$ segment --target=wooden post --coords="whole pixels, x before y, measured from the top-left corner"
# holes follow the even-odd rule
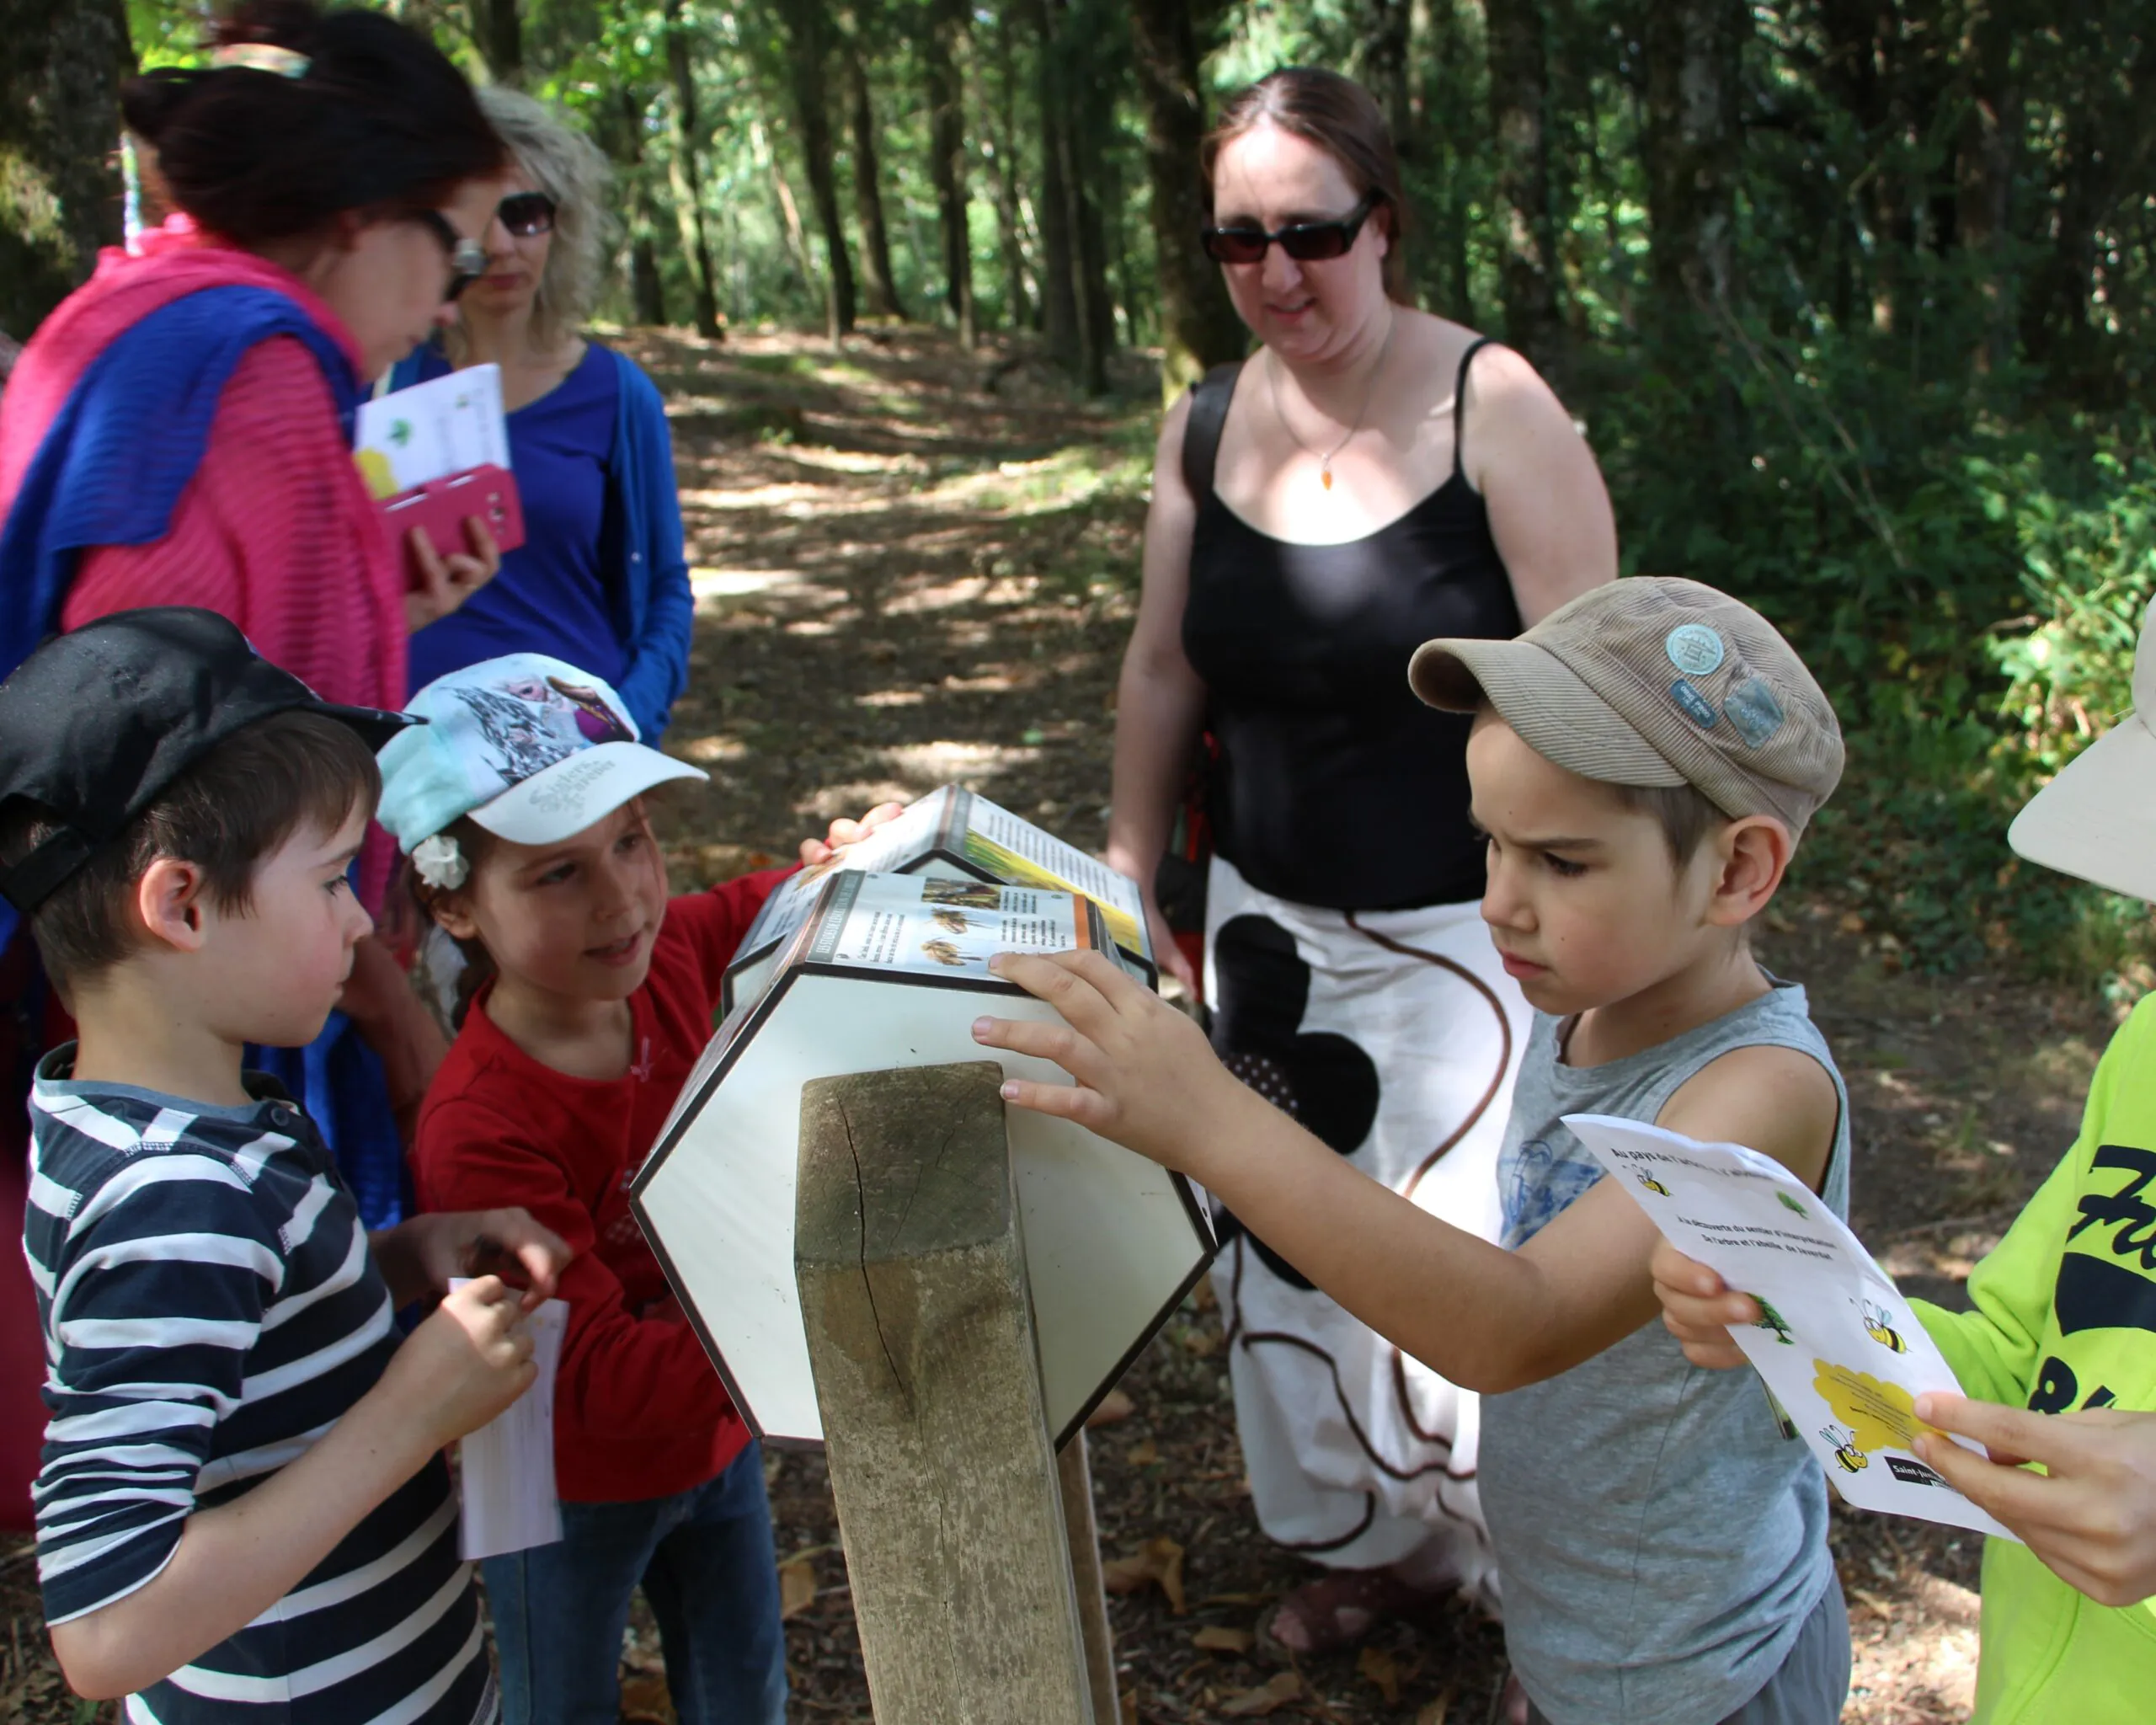
[[[877,1725],[1116,1725],[1113,1713],[1097,1721],[1056,1455],[1047,1424],[996,1063],[987,1061],[829,1077],[803,1086],[796,1223],[796,1276]]]
[[[1107,1619],[1104,1581],[1095,1519],[1087,1436],[1082,1426],[1059,1455],[1059,1476],[1081,1619],[1089,1685],[1097,1725],[1121,1725],[1112,1630]]]

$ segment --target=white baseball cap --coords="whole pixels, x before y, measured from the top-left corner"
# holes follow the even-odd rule
[[[406,853],[465,815],[499,837],[529,845],[556,843],[584,830],[639,794],[670,780],[708,780],[705,772],[640,744],[638,728],[614,689],[597,677],[547,654],[517,654],[487,660],[436,679],[415,695],[404,711],[427,722],[398,734],[378,754],[384,788],[377,817]]]
[[[2156,606],[2152,606],[2142,627],[2132,681],[2132,709],[2079,756],[2020,811],[2007,835],[2015,852],[2031,862],[2143,900],[2156,902],[2156,733],[2151,733],[2151,715],[2156,715]]]

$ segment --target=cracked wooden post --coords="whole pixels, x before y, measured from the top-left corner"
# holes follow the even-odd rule
[[[1056,1454],[1046,1421],[997,1063],[986,1061],[829,1077],[803,1085],[794,1265],[869,1688],[878,1725],[1116,1725],[1115,1712],[1097,1716]]]

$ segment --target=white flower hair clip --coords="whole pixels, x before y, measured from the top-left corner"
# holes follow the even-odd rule
[[[411,852],[411,861],[420,879],[435,889],[452,890],[461,887],[469,879],[470,867],[455,836],[438,832],[421,841]]]

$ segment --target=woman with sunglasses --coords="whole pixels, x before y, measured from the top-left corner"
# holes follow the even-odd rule
[[[52,630],[147,604],[195,604],[232,617],[262,654],[331,700],[393,709],[407,698],[409,634],[455,608],[492,577],[499,556],[482,523],[467,522],[467,546],[392,540],[351,459],[351,420],[366,386],[438,327],[484,261],[478,243],[505,156],[463,77],[425,37],[375,10],[318,11],[305,0],[250,0],[212,26],[207,67],[154,72],[125,86],[122,110],[143,152],[146,182],[177,214],[128,254],[112,250],[27,344],[0,404],[0,676]],[[324,1130],[371,1226],[396,1221],[402,1208],[403,1135],[447,1044],[381,940],[360,945],[340,1012],[314,1047],[264,1056]],[[0,965],[0,1035],[21,1024],[22,1053],[35,1057],[42,1033],[25,940]],[[358,891],[371,910],[381,905],[395,850],[378,832],[359,862]],[[19,1135],[24,1110],[0,1101],[1,1130]]]
[[[1190,980],[1150,889],[1201,735],[1210,737],[1203,795],[1215,850],[1208,871],[1206,985],[1223,1057],[1362,1169],[1455,1223],[1495,1237],[1497,1152],[1529,1012],[1479,920],[1484,850],[1469,817],[1464,721],[1422,707],[1406,682],[1413,649],[1437,635],[1507,637],[1617,571],[1614,519],[1593,457],[1554,395],[1523,357],[1412,305],[1401,248],[1403,205],[1393,147],[1372,97],[1336,73],[1289,68],[1234,97],[1203,148],[1210,223],[1202,237],[1258,350],[1210,374],[1168,414],[1158,444],[1139,616],[1121,673],[1108,860],[1146,884],[1158,950]],[[1456,1587],[1494,1593],[1475,1487],[1475,1401],[1381,1341],[1227,1217],[1215,1283],[1223,1298],[1241,1440],[1260,1525],[1333,1572],[1287,1595],[1263,1627],[1296,1654],[1349,1645],[1380,1620]]]
[[[389,382],[397,387],[491,360],[501,366],[511,457],[524,506],[526,541],[504,558],[501,576],[456,613],[416,634],[412,644],[414,687],[475,663],[512,652],[542,652],[591,670],[619,691],[647,742],[656,740],[686,681],[693,608],[667,423],[659,393],[637,365],[582,334],[600,283],[610,165],[596,147],[536,99],[493,86],[479,92],[480,104],[514,158],[483,230],[485,269],[459,302],[457,321],[397,369]]]

